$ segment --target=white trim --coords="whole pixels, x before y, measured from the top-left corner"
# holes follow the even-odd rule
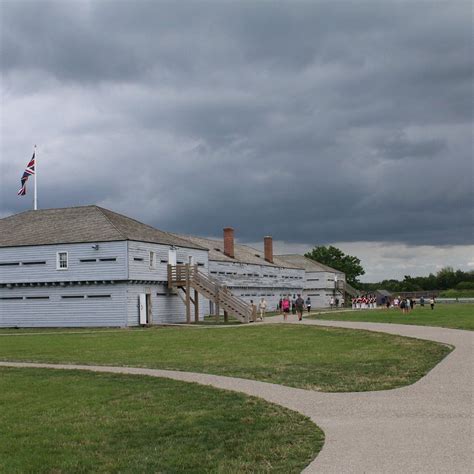
[[[63,270],[68,270],[68,251],[58,251],[56,254],[56,270],[60,270],[65,271]],[[60,267],[60,254],[66,254],[66,267]]]

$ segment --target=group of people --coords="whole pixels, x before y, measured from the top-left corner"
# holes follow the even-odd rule
[[[417,303],[415,298],[407,297],[403,298],[399,297],[394,299],[392,304],[388,298],[385,306],[388,308],[392,307],[399,308],[403,314],[408,314],[414,308]],[[429,303],[432,311],[433,309],[434,311],[435,299],[433,295],[429,300]],[[425,299],[422,295],[419,300],[420,307],[425,307]]]
[[[279,300],[278,306],[278,310],[283,313],[284,320],[286,321],[290,310],[294,315],[298,314],[298,320],[302,320],[303,316],[303,312],[306,310],[309,314],[311,311],[311,301],[310,297],[307,297],[306,302],[303,298],[299,293],[296,297],[294,295],[291,300],[289,295],[284,297]]]
[[[340,299],[337,297],[332,296],[329,301],[329,306],[331,309],[336,308],[340,307],[338,306],[344,307],[344,298],[340,297],[342,298]]]
[[[376,296],[371,294],[366,294],[368,295],[362,295],[352,298],[351,302],[352,304],[352,309],[376,309],[377,307],[377,300]]]
[[[303,312],[306,310],[309,314],[311,311],[311,301],[310,297],[307,297],[306,302],[299,293],[290,300],[290,295],[280,298],[277,309],[279,312],[283,313],[284,319],[286,322],[290,310],[295,315],[297,314],[300,321],[303,319]],[[252,321],[256,321],[259,319],[263,321],[268,305],[264,297],[263,296],[257,306],[252,299],[250,302],[252,309]]]

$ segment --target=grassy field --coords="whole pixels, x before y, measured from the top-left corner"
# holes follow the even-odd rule
[[[364,310],[342,313],[326,314],[311,316],[309,318],[329,320],[360,321],[392,323],[403,324],[434,326],[459,329],[474,330],[474,305],[470,304],[439,304],[435,305],[435,309],[431,310],[429,304],[423,308],[418,305],[407,315],[403,315],[400,310],[394,309]]]
[[[118,472],[126,473],[149,472],[279,472],[284,473],[299,472],[317,455],[323,444],[324,436],[320,429],[304,416],[253,397],[194,384],[148,377],[66,371],[0,368],[0,472],[15,473]]]
[[[383,390],[411,384],[424,375],[450,352],[449,347],[432,342],[358,330],[286,325],[250,325],[225,328],[200,327],[192,328],[156,328],[145,330],[94,331],[66,333],[35,330],[36,333],[17,331],[0,337],[0,360],[77,363],[105,365],[134,366],[189,371],[239,377],[309,389],[337,392],[352,391]]]

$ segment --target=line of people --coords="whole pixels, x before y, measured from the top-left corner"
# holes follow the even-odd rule
[[[351,302],[352,304],[352,309],[376,309],[377,307],[377,299],[375,295],[367,294],[369,295],[363,295],[352,298]]]

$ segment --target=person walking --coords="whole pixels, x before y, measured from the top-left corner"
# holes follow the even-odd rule
[[[431,296],[430,303],[431,310],[434,310],[435,300],[435,299],[436,298],[432,297]]]
[[[331,311],[332,310],[334,306],[335,302],[335,301],[334,297],[331,297],[329,302],[330,306]]]
[[[262,297],[259,303],[258,310],[259,308],[260,320],[262,321],[264,320],[264,316],[266,311],[267,305],[267,303],[264,297]]]
[[[251,310],[251,322],[256,322],[257,318],[257,308],[253,301],[254,300],[250,300]]]
[[[306,304],[307,312],[310,313],[311,311],[311,300],[309,296],[308,296],[306,300]]]
[[[287,322],[287,318],[290,311],[290,301],[288,297],[284,297],[282,301],[283,318],[285,322],[286,320]]]
[[[296,309],[298,316],[298,320],[301,321],[302,321],[303,317],[304,305],[304,301],[302,297],[298,293],[295,303]]]
[[[296,306],[296,300],[293,296],[291,307],[293,316],[294,315],[295,315],[297,311]]]
[[[422,296],[421,295],[419,302],[420,302],[420,306],[423,307],[424,307],[425,301],[424,297]]]

